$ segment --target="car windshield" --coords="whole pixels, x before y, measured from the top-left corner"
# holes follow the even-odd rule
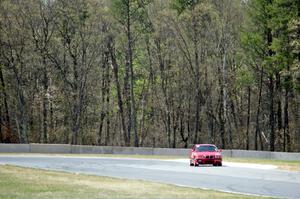
[[[197,148],[196,146],[196,151],[199,152],[203,152],[208,151],[209,152],[213,152],[217,151],[217,148],[214,146],[198,146]]]

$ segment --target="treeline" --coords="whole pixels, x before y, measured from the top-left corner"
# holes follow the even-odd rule
[[[188,147],[193,143],[214,143],[223,148],[281,151],[300,151],[300,14],[299,1],[294,0],[98,0],[1,0],[0,5],[0,123],[0,143],[68,143],[73,144],[163,147]]]

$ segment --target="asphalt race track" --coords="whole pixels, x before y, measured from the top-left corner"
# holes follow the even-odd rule
[[[144,159],[122,158],[110,158],[74,156],[43,156],[27,155],[21,156],[17,155],[13,156],[5,155],[0,155],[0,164],[6,164],[45,169],[97,175],[131,179],[139,179],[190,187],[212,189],[230,192],[236,192],[240,193],[269,196],[283,198],[300,198],[300,172],[292,172],[269,168],[255,168],[231,165],[226,163],[221,167],[206,166],[194,167],[190,167],[187,160],[164,160]]]

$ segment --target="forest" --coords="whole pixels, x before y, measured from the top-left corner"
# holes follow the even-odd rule
[[[223,149],[237,149],[300,152],[300,0],[0,0],[0,143],[60,143],[78,145],[100,145],[146,147],[186,148],[195,143],[213,143]]]

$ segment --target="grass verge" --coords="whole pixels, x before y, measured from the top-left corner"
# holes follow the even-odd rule
[[[0,199],[50,199],[54,198],[59,199],[94,199],[98,198],[105,199],[162,199],[197,198],[205,199],[208,198],[232,198],[236,199],[241,198],[259,198],[261,197],[226,193],[217,191],[181,187],[157,183],[148,182],[137,180],[127,180],[104,177],[86,175],[80,174],[81,175],[62,172],[58,172],[35,169],[24,168],[6,165],[4,166],[0,166]]]

